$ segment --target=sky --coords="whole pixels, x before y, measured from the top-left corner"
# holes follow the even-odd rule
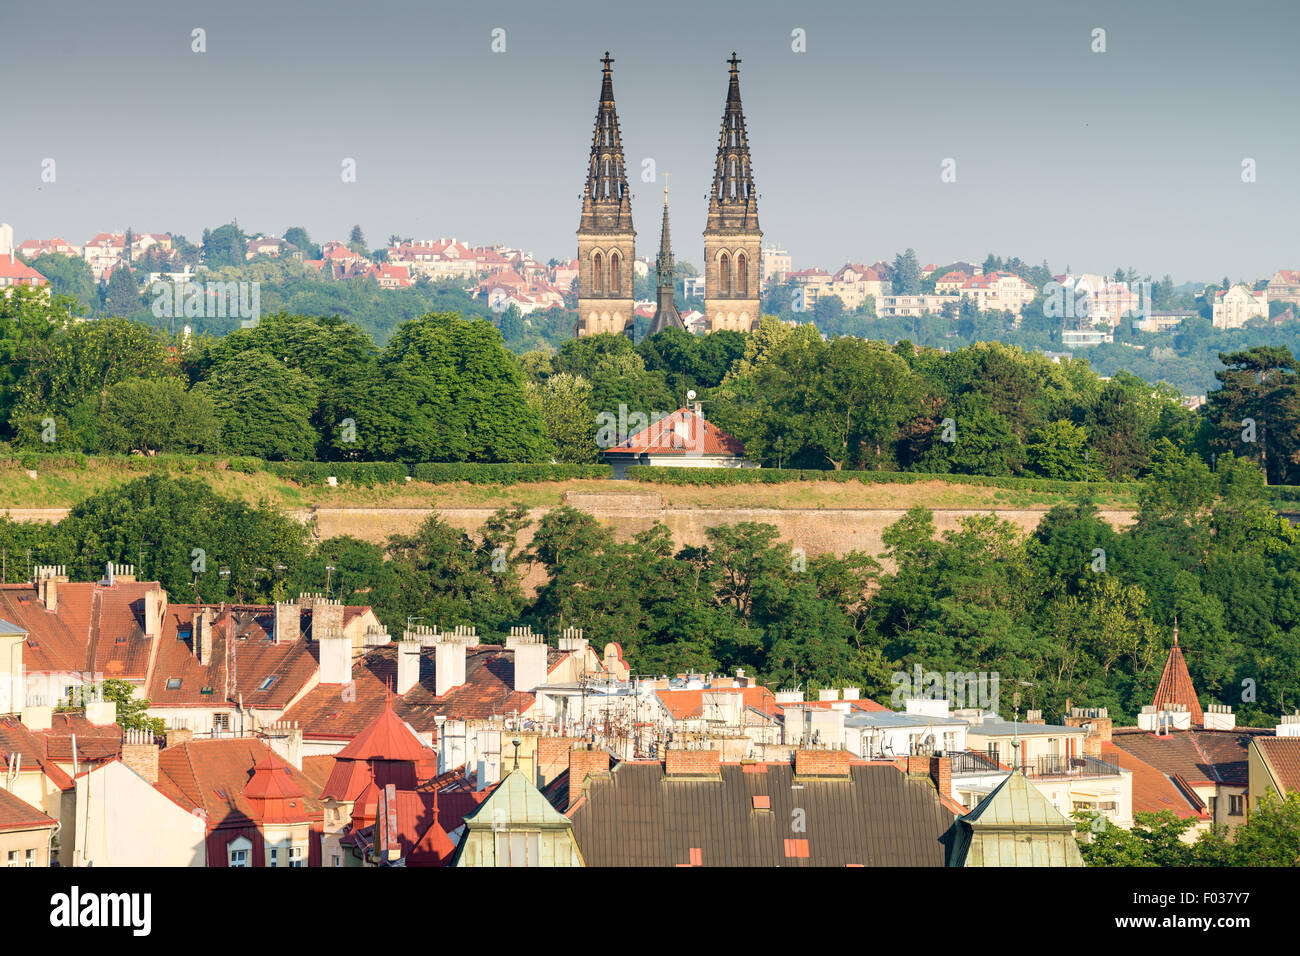
[[[315,240],[342,238],[358,223],[372,248],[395,235],[520,246],[542,259],[571,258],[600,82],[600,55],[610,51],[641,255],[655,255],[664,172],[670,173],[673,239],[678,260],[700,264],[709,186],[733,49],[738,56],[764,242],[789,250],[796,268],[876,261],[912,246],[922,262],[981,261],[988,252],[1085,272],[1129,268],[1182,282],[1265,277],[1278,268],[1300,268],[1300,124],[1297,119],[1299,5],[1292,2],[932,2],[568,3],[344,3],[162,2],[23,4],[0,5],[0,62],[8,79],[7,116],[0,128],[0,219],[13,225],[17,240],[59,236],[79,245],[99,231],[174,232],[197,241],[203,230],[235,219],[250,234],[304,226]],[[356,182],[341,181],[344,160],[355,160]],[[203,29],[206,52],[193,52],[193,30]],[[641,182],[645,159],[654,160],[655,182]],[[1245,160],[1253,160],[1255,182],[1242,182]]]

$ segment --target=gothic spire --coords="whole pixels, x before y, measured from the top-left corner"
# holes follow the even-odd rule
[[[674,259],[671,248],[668,203],[667,173],[665,173],[664,208],[660,247],[656,265],[658,279],[656,311],[648,331],[651,336],[669,327],[686,328],[674,302],[675,275]]]
[[[612,59],[607,51],[601,62],[603,67],[602,86],[596,117],[587,178],[584,194],[580,229],[631,229],[630,193],[628,185],[619,124],[612,85]]]
[[[713,228],[731,228],[758,229],[756,199],[745,120],[740,96],[738,68],[740,61],[734,52],[729,62],[730,67],[729,86],[723,115],[712,190],[710,194],[709,225]]]

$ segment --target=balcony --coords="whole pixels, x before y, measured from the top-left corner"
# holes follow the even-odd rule
[[[1023,768],[1025,776],[1030,779],[1063,778],[1088,778],[1118,776],[1122,771],[1118,766],[1091,756],[1072,756],[1050,755],[1036,758],[1027,762]],[[1005,769],[1010,764],[1000,764],[994,755],[970,751],[952,754],[952,772],[953,776],[995,773]]]

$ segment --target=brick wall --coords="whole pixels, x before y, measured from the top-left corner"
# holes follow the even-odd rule
[[[801,776],[848,776],[850,772],[850,763],[852,756],[848,750],[841,749],[837,750],[798,750],[795,754],[795,774]]]
[[[720,773],[720,750],[696,750],[670,749],[666,751],[665,771],[669,776],[680,775],[716,775]]]
[[[586,775],[593,773],[607,772],[609,768],[609,753],[603,749],[586,749],[572,748],[569,753],[569,784],[568,799],[570,807],[584,792]]]
[[[923,775],[928,776],[930,773],[930,758],[927,756],[910,755],[906,757],[906,771],[908,775]]]

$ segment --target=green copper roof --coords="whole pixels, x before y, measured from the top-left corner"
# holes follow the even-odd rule
[[[1074,833],[1076,827],[1034,786],[1020,772],[1013,772],[969,813],[959,818],[951,861],[953,866],[1084,866]]]
[[[465,819],[469,829],[485,829],[497,826],[571,827],[571,823],[568,818],[553,808],[522,771],[516,768],[507,775],[480,806]]]

